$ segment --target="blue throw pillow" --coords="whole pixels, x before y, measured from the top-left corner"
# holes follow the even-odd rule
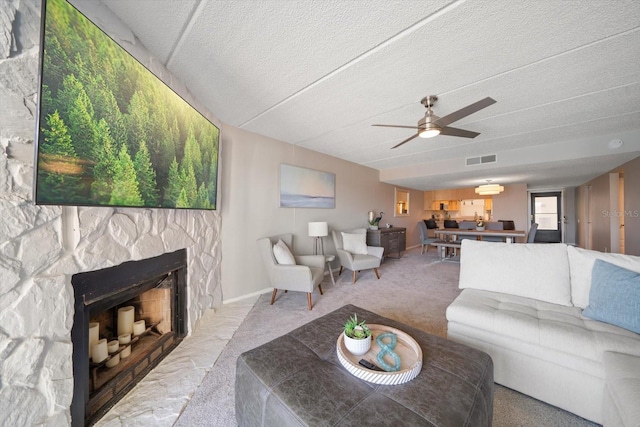
[[[594,264],[592,272],[592,282],[589,297],[589,304],[583,311],[584,316],[621,327],[640,334],[640,274],[601,260],[597,259]]]

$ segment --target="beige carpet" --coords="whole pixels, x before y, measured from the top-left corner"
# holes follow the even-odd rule
[[[325,295],[313,294],[313,311],[307,309],[306,294],[293,292],[280,292],[274,305],[270,306],[270,294],[261,296],[229,342],[174,426],[236,426],[235,409],[234,380],[236,359],[243,352],[267,342],[338,308],[345,304],[350,303],[437,335],[446,337],[445,309],[458,294],[459,264],[451,262],[440,262],[434,249],[422,256],[418,248],[406,252],[401,259],[387,258],[380,268],[381,279],[377,281],[373,271],[360,272],[356,285],[352,285],[350,271],[343,272],[334,287],[327,275],[322,285]],[[497,386],[494,401],[494,426],[500,427],[515,426],[529,427],[554,426],[597,426],[581,418],[501,386]]]

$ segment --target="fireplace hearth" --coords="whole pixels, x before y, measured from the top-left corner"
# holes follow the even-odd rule
[[[95,271],[76,274],[71,278],[75,296],[75,310],[72,331],[74,386],[74,393],[71,411],[73,426],[92,425],[123,397],[172,350],[177,346],[186,334],[187,317],[186,302],[187,255],[185,249],[144,260],[126,262],[117,266]]]

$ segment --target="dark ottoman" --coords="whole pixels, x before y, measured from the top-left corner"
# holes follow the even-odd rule
[[[491,426],[493,410],[493,362],[486,353],[427,333],[352,305],[346,305],[287,334],[243,354],[237,360],[235,390],[236,418],[240,426],[361,426],[370,425],[411,426]],[[404,384],[390,386],[371,384],[352,375],[340,364],[336,354],[336,342],[345,322],[354,313],[369,323],[388,325],[406,332],[418,342],[423,351],[423,366],[419,376]]]

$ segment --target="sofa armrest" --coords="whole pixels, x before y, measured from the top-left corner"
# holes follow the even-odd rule
[[[296,262],[298,264],[304,265],[306,266],[320,268],[324,268],[325,259],[325,255],[303,255],[299,256],[295,256]]]
[[[352,269],[353,265],[353,255],[347,251],[343,249],[337,249],[338,259],[339,257],[340,263],[341,265],[350,269]]]
[[[384,247],[367,246],[369,256],[370,255],[372,255],[380,259],[381,259],[384,253]]]

